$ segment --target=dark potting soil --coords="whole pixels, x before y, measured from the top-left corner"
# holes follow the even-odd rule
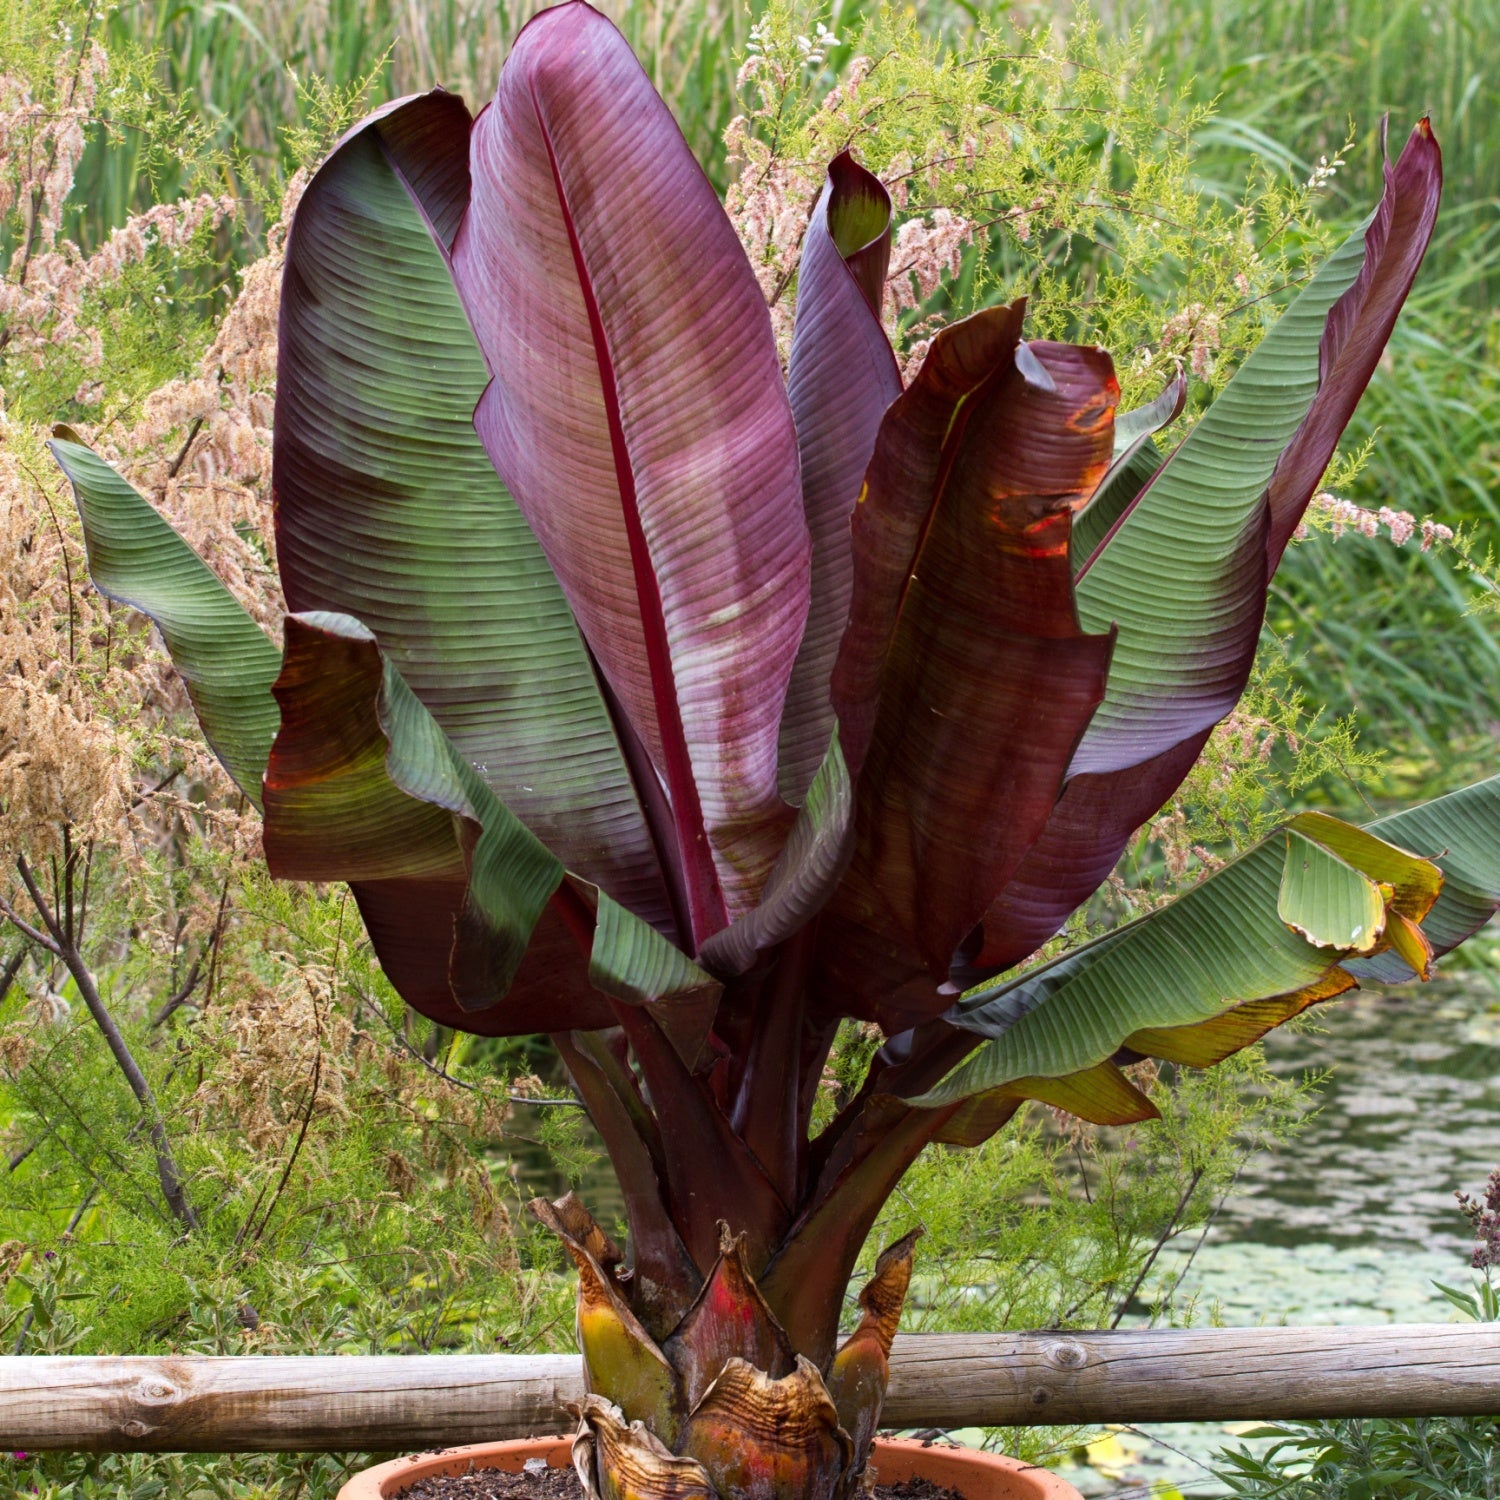
[[[963,1492],[934,1482],[923,1477],[916,1477],[886,1485],[876,1485],[873,1492],[877,1500],[964,1500]]]
[[[508,1472],[492,1469],[477,1470],[465,1475],[428,1477],[398,1492],[397,1500],[585,1500],[582,1486],[572,1465],[538,1468],[533,1472]]]
[[[541,1468],[534,1472],[509,1473],[491,1469],[480,1470],[464,1475],[425,1478],[398,1492],[398,1500],[584,1500],[584,1492],[572,1466]],[[877,1485],[873,1491],[873,1500],[964,1500],[963,1493],[922,1478],[914,1478],[886,1485]]]

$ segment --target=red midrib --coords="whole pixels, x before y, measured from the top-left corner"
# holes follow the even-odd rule
[[[649,674],[656,706],[679,855],[682,861],[696,952],[707,938],[727,925],[727,912],[714,865],[675,691],[675,679],[660,592],[642,524],[631,461],[620,412],[619,399],[605,333],[552,142],[533,87],[532,100],[547,153],[594,344],[636,588]]]

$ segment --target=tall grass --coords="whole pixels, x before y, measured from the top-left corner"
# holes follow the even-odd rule
[[[208,145],[223,185],[245,199],[265,198],[295,167],[319,135],[329,135],[355,102],[373,104],[440,84],[462,95],[476,111],[493,90],[501,62],[515,34],[545,0],[125,0],[105,21],[103,38],[110,52],[139,48],[157,55],[160,84],[170,97],[184,99],[211,129]],[[751,11],[737,0],[660,0],[649,5],[603,0],[600,6],[618,22],[680,120],[699,159],[722,168],[722,131],[734,110],[736,60],[748,40]],[[197,164],[188,161],[149,173],[140,134],[128,131],[96,140],[80,169],[74,234],[89,248],[134,210],[184,189]]]
[[[1321,154],[1333,158],[1353,123],[1357,144],[1339,192],[1352,209],[1380,182],[1378,118],[1389,111],[1394,131],[1403,132],[1423,113],[1430,113],[1443,142],[1450,210],[1455,203],[1493,205],[1500,194],[1500,121],[1492,72],[1495,40],[1500,34],[1500,4],[1493,0],[1210,0],[1103,0],[1113,25],[1141,28],[1147,47],[1176,87],[1187,88],[1197,100],[1219,100],[1219,119],[1202,138],[1205,170],[1220,168],[1237,154],[1253,150],[1305,174]],[[1494,265],[1471,289],[1477,300],[1487,300]]]
[[[1113,0],[1107,18],[1120,29],[1138,28],[1172,84],[1201,102],[1216,101],[1217,117],[1198,137],[1197,170],[1218,191],[1232,196],[1253,159],[1290,175],[1305,175],[1354,140],[1330,189],[1329,212],[1353,225],[1378,194],[1381,182],[1380,118],[1388,112],[1393,149],[1418,117],[1429,113],[1445,154],[1445,193],[1439,231],[1386,357],[1350,427],[1349,448],[1376,437],[1368,465],[1348,495],[1363,504],[1468,524],[1482,538],[1500,540],[1500,321],[1493,303],[1500,288],[1500,114],[1491,70],[1500,23],[1498,0],[1316,0]],[[1491,619],[1470,614],[1470,593],[1443,554],[1396,550],[1387,542],[1348,537],[1295,548],[1278,579],[1271,620],[1288,640],[1309,695],[1335,712],[1356,711],[1368,742],[1389,745],[1401,768],[1440,782],[1493,760],[1494,730],[1500,719],[1500,642]]]

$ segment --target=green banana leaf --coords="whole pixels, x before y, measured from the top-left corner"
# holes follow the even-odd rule
[[[280,668],[281,654],[217,576],[132,486],[82,443],[71,429],[59,426],[49,447],[72,485],[83,524],[90,574],[101,594],[145,613],[157,627],[181,674],[207,740],[234,781],[257,808],[261,807],[261,780],[279,715],[270,690]]]
[[[497,798],[381,650],[372,632],[353,616],[323,612],[288,616],[284,656],[151,504],[68,431],[51,445],[79,500],[92,576],[103,592],[149,615],[185,681],[207,738],[236,781],[266,817],[265,845],[272,872],[287,878],[349,881],[384,969],[409,1004],[440,1021],[490,1035],[613,1025],[609,1000],[650,1005],[665,1035],[695,1063],[717,1002],[720,985],[659,933],[593,884],[575,875]]]
[[[988,983],[965,994],[949,1014],[951,1023],[987,1038],[982,1046],[939,1084],[910,1102],[927,1108],[966,1099],[1044,1097],[1091,1117],[1090,1094],[1118,1091],[1112,1060],[1121,1049],[1199,1065],[1217,1061],[1309,1005],[1351,989],[1358,980],[1343,964],[1393,952],[1414,969],[1426,968],[1433,947],[1421,928],[1438,910],[1443,873],[1431,859],[1391,842],[1388,824],[1378,834],[1317,813],[1301,815],[1165,907],[1007,983]],[[1457,795],[1442,823],[1451,841],[1476,850],[1492,850],[1500,834],[1500,800],[1490,782]],[[1490,891],[1500,901],[1500,861],[1489,860]],[[1119,1119],[1118,1100],[1108,1108]]]

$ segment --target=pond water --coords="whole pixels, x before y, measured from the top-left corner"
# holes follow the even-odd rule
[[[1296,1141],[1249,1161],[1237,1187],[1187,1268],[1181,1292],[1198,1297],[1198,1320],[1240,1325],[1444,1321],[1457,1316],[1431,1283],[1469,1286],[1467,1226],[1455,1208],[1454,1191],[1477,1192],[1500,1159],[1500,1015],[1491,996],[1436,986],[1357,997],[1325,1009],[1319,1034],[1275,1033],[1265,1044],[1271,1067],[1284,1077],[1327,1067],[1333,1073],[1321,1092],[1321,1107]],[[1093,1473],[1069,1474],[1088,1493],[1123,1496],[1154,1480],[1171,1482],[1193,1496],[1219,1493],[1200,1462],[1226,1439],[1228,1428],[1206,1424],[1163,1424],[1101,1444]],[[1193,1248],[1186,1242],[1174,1248],[1179,1268]]]

